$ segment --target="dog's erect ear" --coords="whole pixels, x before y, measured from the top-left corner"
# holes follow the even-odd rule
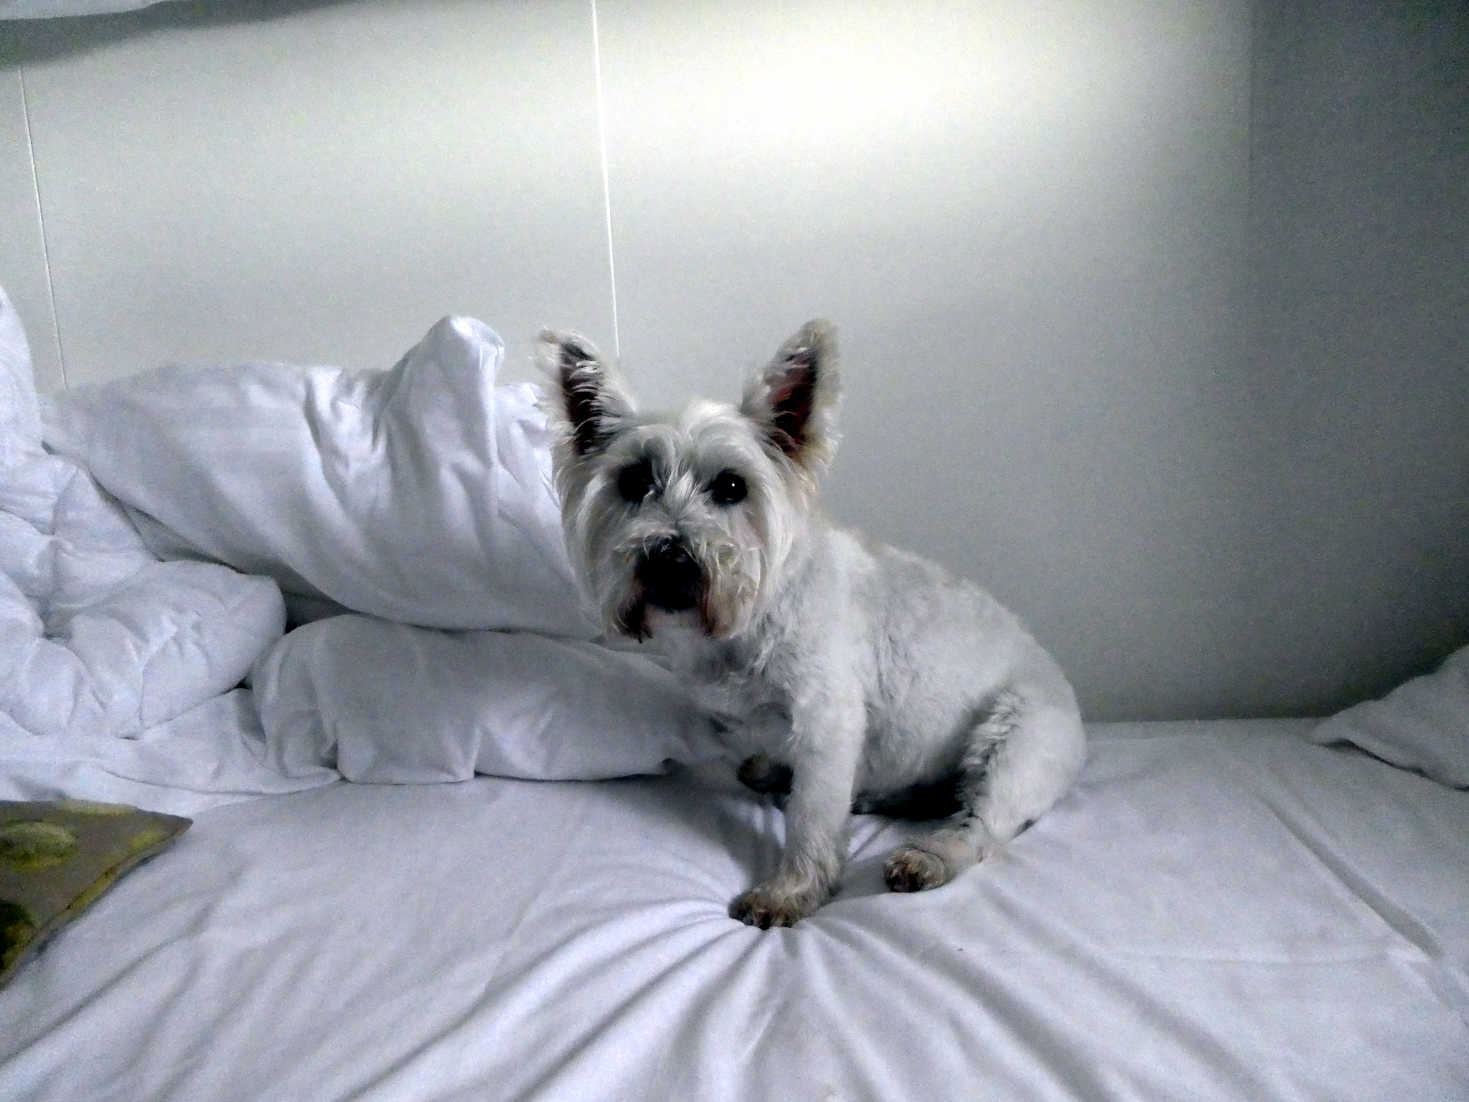
[[[773,445],[795,465],[818,475],[832,459],[836,445],[835,413],[839,395],[835,329],[828,321],[810,320],[782,346],[772,361],[755,376],[745,393],[740,410],[759,425]]]
[[[561,417],[574,450],[583,457],[603,449],[620,427],[620,422],[632,412],[632,404],[613,377],[613,373],[591,342],[574,334],[543,330],[537,339],[536,356],[538,366],[552,381],[555,390],[551,413]]]

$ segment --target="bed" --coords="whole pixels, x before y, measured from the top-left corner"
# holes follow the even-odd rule
[[[848,864],[835,899],[791,930],[758,931],[729,919],[726,904],[779,852],[782,812],[734,783],[710,725],[656,666],[602,641],[573,598],[545,472],[544,428],[531,387],[496,387],[499,338],[472,319],[445,318],[388,373],[246,364],[162,373],[37,400],[18,318],[0,294],[0,500],[6,580],[0,706],[0,799],[94,815],[125,805],[192,819],[150,839],[145,861],[99,885],[0,990],[0,1095],[8,1099],[467,1098],[1066,1098],[1449,1099],[1469,1096],[1469,650],[1385,697],[1327,719],[1094,724],[1084,775],[1060,805],[991,861],[930,894],[885,893],[880,862],[906,826],[877,816],[853,816]],[[412,507],[412,525],[381,523]]]
[[[858,820],[840,896],[790,931],[754,931],[725,917],[727,898],[775,855],[782,823],[772,807],[677,776],[598,782],[535,782],[490,778],[420,787],[344,783],[207,810],[169,851],[126,877],[1,994],[0,1081],[8,1098],[1114,1098],[1449,1099],[1469,1094],[1469,800],[1461,793],[1354,753],[1311,745],[1306,722],[1117,725],[1094,729],[1093,756],[1075,793],[996,862],[933,894],[899,899],[881,890],[880,858],[902,829],[869,816]]]

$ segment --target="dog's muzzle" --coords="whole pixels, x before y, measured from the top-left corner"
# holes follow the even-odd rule
[[[668,611],[682,611],[694,608],[700,604],[703,591],[703,575],[699,564],[679,540],[665,539],[649,547],[640,557],[635,568],[635,576],[643,590],[644,598],[649,605]]]

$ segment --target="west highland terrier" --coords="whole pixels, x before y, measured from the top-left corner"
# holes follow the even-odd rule
[[[730,916],[761,928],[790,925],[816,910],[833,890],[842,866],[850,811],[902,812],[947,794],[951,816],[887,856],[883,874],[891,891],[937,888],[1009,841],[1062,797],[1084,762],[1085,736],[1073,690],[1055,661],[992,596],[917,556],[870,543],[826,520],[816,507],[818,487],[836,448],[835,415],[839,389],[833,329],[817,320],[805,325],[749,383],[739,406],[700,400],[667,417],[638,413],[612,366],[579,336],[543,331],[537,357],[555,384],[549,410],[559,433],[553,463],[571,560],[609,631],[653,643],[748,757],[740,778],[757,790],[786,791],[787,842],[775,874],[733,899]]]

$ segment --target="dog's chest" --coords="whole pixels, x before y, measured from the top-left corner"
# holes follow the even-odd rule
[[[788,696],[778,676],[779,658],[769,649],[759,650],[747,641],[717,641],[693,636],[665,642],[669,663],[701,708],[730,728],[746,725],[752,721],[763,722],[773,715],[788,715]]]
[[[714,712],[734,719],[774,705],[784,706],[787,696],[770,676],[768,667],[735,645],[708,648],[705,653],[696,657],[688,671],[691,687],[704,706]]]

